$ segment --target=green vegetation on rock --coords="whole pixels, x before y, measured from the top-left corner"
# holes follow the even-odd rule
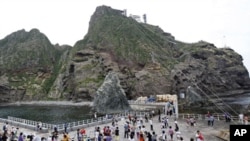
[[[73,48],[66,45],[52,45],[47,37],[35,28],[28,32],[22,30],[12,33],[0,41],[0,97],[0,102],[9,99],[10,101],[31,100],[68,100],[79,101],[90,100],[94,98],[98,89],[104,82],[105,76],[111,72],[115,72],[126,97],[133,100],[139,96],[147,96],[166,93],[175,94],[185,92],[189,86],[200,86],[194,90],[203,97],[201,90],[210,93],[209,90],[218,93],[224,97],[226,92],[232,95],[237,95],[234,91],[241,90],[243,94],[250,89],[250,81],[248,72],[242,62],[243,58],[238,54],[229,48],[217,48],[212,43],[201,41],[194,43],[186,43],[175,40],[175,37],[161,29],[160,27],[144,23],[138,22],[131,17],[128,17],[122,14],[123,11],[113,9],[106,6],[99,6],[95,11],[90,20],[88,32],[84,38],[76,43]],[[199,100],[204,106],[204,100],[199,99],[190,93],[187,101],[191,103]]]

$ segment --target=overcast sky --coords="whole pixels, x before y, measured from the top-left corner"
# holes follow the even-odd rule
[[[245,66],[250,70],[250,0],[0,0],[0,39],[2,39],[9,34],[21,29],[28,31],[33,28],[37,28],[48,37],[53,44],[68,44],[73,46],[75,42],[83,38],[87,31],[90,18],[97,6],[106,5],[116,9],[127,9],[128,14],[140,15],[147,14],[147,23],[160,26],[165,32],[170,32],[178,40],[191,43],[201,40],[207,41],[214,44],[218,47],[228,46],[233,49],[238,53],[243,56]]]

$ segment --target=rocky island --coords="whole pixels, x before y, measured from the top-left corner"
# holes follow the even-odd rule
[[[128,106],[127,100],[133,100],[140,96],[153,96],[159,94],[185,94],[185,99],[180,99],[181,107],[212,107],[215,105],[225,109],[225,103],[230,105],[235,108],[241,107],[245,112],[248,108],[249,102],[241,102],[242,99],[250,99],[250,80],[248,71],[244,65],[242,56],[229,47],[219,48],[212,43],[204,41],[199,41],[196,43],[186,43],[176,40],[174,36],[162,30],[160,27],[136,21],[133,17],[129,17],[121,10],[113,9],[107,6],[98,6],[90,19],[88,32],[83,39],[77,41],[73,47],[66,45],[51,44],[48,37],[37,29],[33,29],[30,31],[20,30],[13,33],[0,40],[0,103],[7,103],[19,101],[41,100],[46,101],[58,101],[62,100],[78,102],[87,101],[93,101],[97,106],[108,93],[114,102],[122,104],[118,106],[121,110]],[[108,87],[105,81],[108,77],[113,77],[109,74],[115,74],[114,79],[109,79],[111,85],[119,83],[119,87],[112,89]],[[106,107],[113,107],[109,101],[107,98]]]

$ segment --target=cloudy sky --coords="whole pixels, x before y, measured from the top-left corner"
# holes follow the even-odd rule
[[[48,37],[53,44],[57,43],[64,44],[74,45],[76,41],[82,39],[87,32],[90,18],[97,6],[106,5],[116,9],[127,9],[128,14],[140,15],[147,14],[147,20],[149,24],[160,26],[164,31],[169,32],[178,40],[190,43],[204,40],[213,43],[218,47],[228,46],[233,49],[238,53],[243,56],[245,66],[250,70],[250,7],[250,0],[0,0],[0,15],[1,19],[0,26],[0,39],[13,32],[22,29],[28,31],[33,28],[37,28]]]

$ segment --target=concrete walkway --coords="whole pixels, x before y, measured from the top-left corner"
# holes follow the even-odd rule
[[[177,119],[178,124],[179,126],[179,130],[181,133],[181,135],[184,139],[184,141],[189,141],[191,137],[195,138],[195,134],[197,130],[200,130],[201,132],[204,136],[206,141],[224,141],[215,136],[222,130],[229,130],[229,127],[230,123],[226,123],[225,121],[215,121],[214,126],[212,127],[207,125],[207,121],[205,120],[197,120],[197,122],[196,126],[192,127],[187,125],[186,121],[183,119]],[[41,133],[27,129],[23,128],[19,128],[19,133],[22,132],[26,135],[28,135],[35,134],[36,136],[43,137],[47,138],[51,136],[52,131],[50,129],[48,133]],[[158,116],[154,116],[156,117],[153,117],[153,121],[154,131],[155,131],[157,135],[161,135],[162,130],[165,130],[167,134],[168,133],[168,129],[161,129],[161,125],[163,124],[158,121]],[[120,130],[120,141],[128,141],[128,139],[123,138],[124,134],[124,124],[126,120],[120,120],[122,121],[118,121],[118,126]],[[94,137],[94,133],[95,127],[87,127],[86,130],[86,135],[90,137]],[[77,140],[76,131],[70,131],[70,128],[69,130],[69,134],[70,138],[74,138],[75,141]],[[174,121],[174,117],[169,117],[169,126],[175,127]],[[150,131],[152,133],[150,130],[150,124],[144,122],[145,128],[146,126],[146,131]],[[108,123],[104,124],[98,125],[102,130],[104,126],[110,126],[111,128],[111,123]],[[60,134],[58,140],[59,141],[63,138],[63,134]],[[1,130],[0,131],[2,132],[3,123],[0,123]],[[174,137],[174,141],[178,141],[177,140],[175,134]],[[170,139],[170,137],[168,134],[167,138]],[[165,116],[166,115],[161,115],[161,117]],[[10,129],[12,125],[9,125]]]

